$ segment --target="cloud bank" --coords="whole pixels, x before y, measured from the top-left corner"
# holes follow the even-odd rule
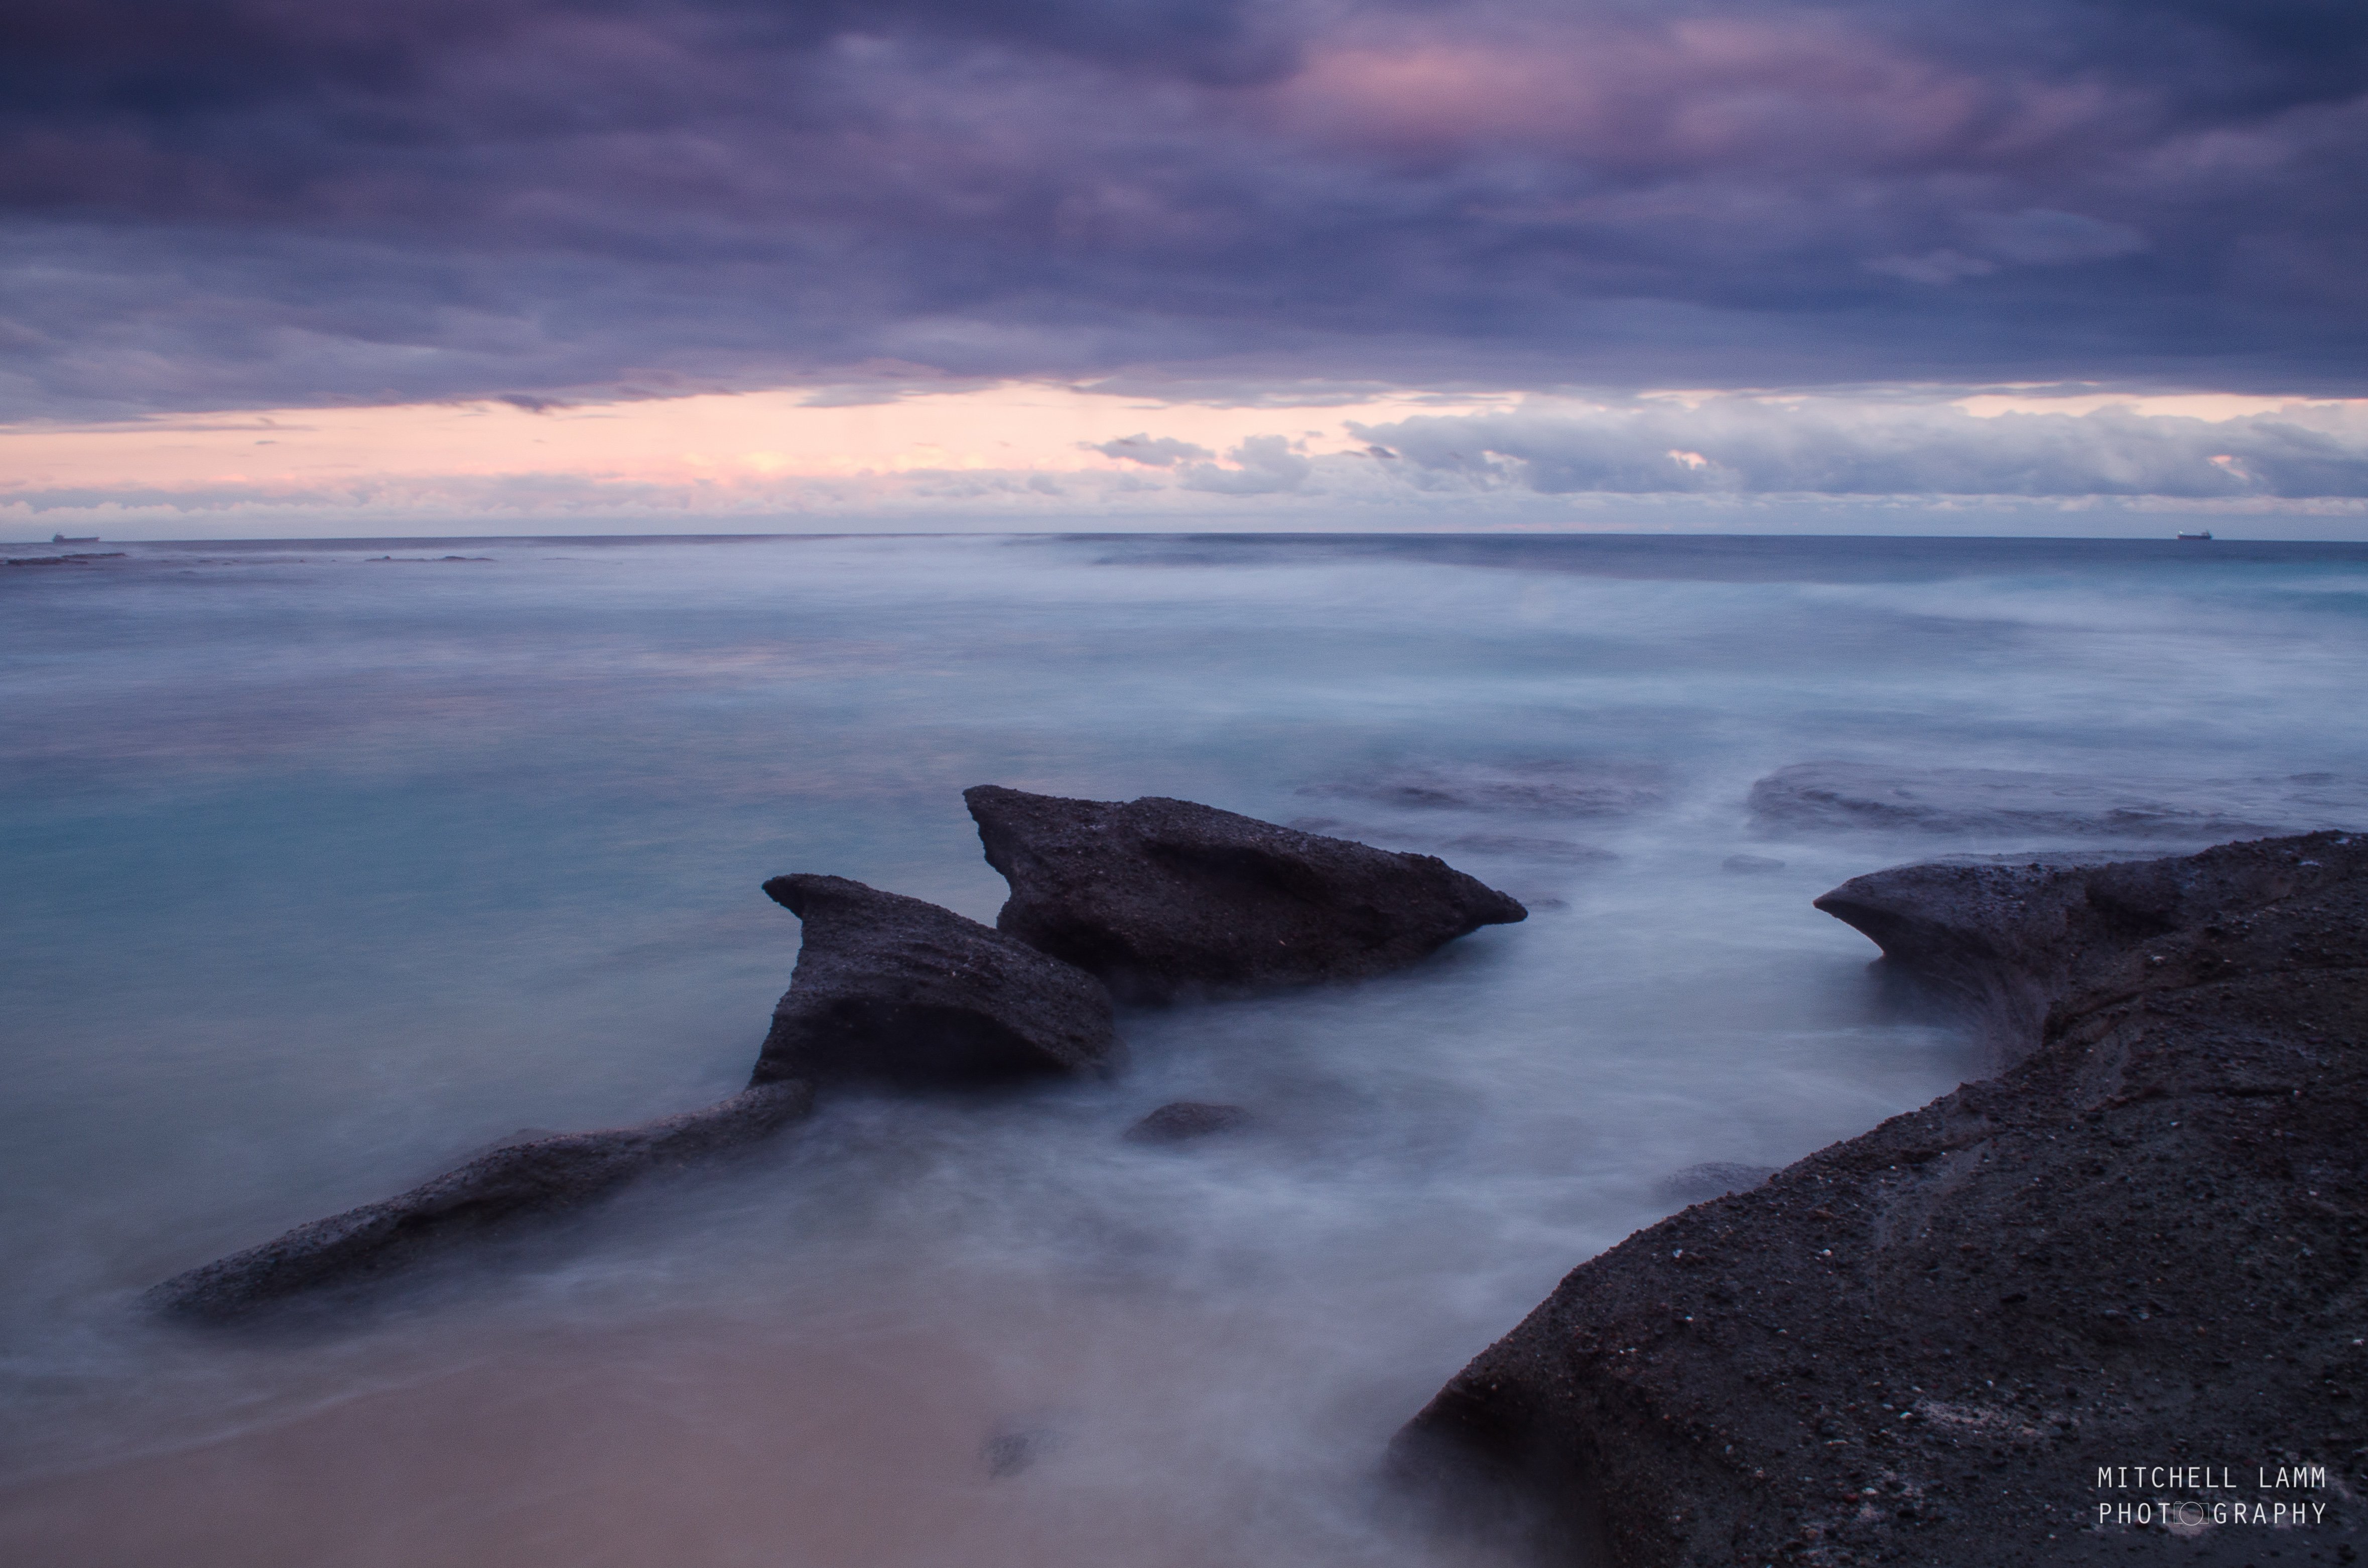
[[[2209,417],[2123,403],[2066,409],[1884,397],[1652,396],[1600,403],[1529,396],[1438,411],[1411,397],[1350,408],[1175,408],[1122,436],[1145,412],[1135,400],[1013,386],[896,405],[815,405],[787,392],[535,412],[505,403],[192,418],[1,437],[0,532],[24,540],[55,531],[142,537],[497,531],[803,530],[855,526],[1038,528],[1580,528],[1844,531],[2166,532],[2166,517],[2226,518],[2257,537],[2342,537],[2368,520],[2368,401],[2241,406]]]
[[[2146,497],[2212,501],[2368,498],[2368,406],[2335,405],[2211,420],[2102,408],[2082,414],[2012,412],[1982,418],[1957,407],[1725,397],[1684,406],[1666,403],[1581,414],[1522,412],[1416,416],[1388,424],[1351,424],[1352,434],[1421,472],[1483,487],[1512,487],[1551,495],[1581,493],[1881,496]]]
[[[2368,359],[2368,11],[2349,0],[2009,0],[1975,8],[1859,0],[26,0],[9,11],[0,79],[0,419],[452,398],[608,399],[871,377],[888,388],[996,378],[1164,377],[1243,390],[1278,374],[1433,385],[1798,387],[2046,380],[2350,394]],[[1295,484],[1288,454],[1167,465],[1185,483]]]

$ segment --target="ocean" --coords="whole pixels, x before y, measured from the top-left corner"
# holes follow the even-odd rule
[[[1383,1506],[1376,1466],[1393,1430],[1581,1261],[1702,1193],[1704,1164],[1776,1167],[1993,1070],[1980,1045],[1809,900],[1851,875],[1933,854],[2166,853],[2237,833],[2368,824],[2368,545],[1885,538],[963,536],[406,540],[73,546],[122,558],[0,570],[6,1092],[0,1102],[0,1555],[14,1562],[375,1568],[431,1563],[947,1568],[1493,1563],[1497,1546],[1429,1531]],[[155,1322],[137,1297],[165,1276],[421,1180],[519,1131],[615,1127],[712,1102],[741,1085],[797,953],[798,923],[757,890],[774,873],[831,871],[992,921],[1002,896],[959,795],[985,782],[1099,800],[1166,794],[1451,860],[1531,908],[1385,980],[1122,1015],[1126,1074],[973,1101],[842,1094],[772,1145],[436,1268],[337,1313],[223,1334]],[[1130,1123],[1176,1098],[1243,1106],[1243,1131],[1177,1148],[1124,1142]]]

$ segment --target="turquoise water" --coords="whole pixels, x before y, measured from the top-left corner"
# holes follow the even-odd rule
[[[1930,852],[2033,848],[1967,835],[1772,833],[1744,808],[1752,779],[1802,760],[2033,769],[2140,780],[2169,801],[2227,778],[2368,774],[2368,547],[1877,540],[853,538],[130,546],[124,561],[0,575],[8,1092],[0,1098],[0,1544],[17,1561],[264,1563],[1360,1563],[1459,1560],[1475,1551],[1395,1532],[1368,1506],[1371,1466],[1392,1428],[1579,1261],[1679,1204],[1669,1174],[1701,1161],[1782,1165],[1984,1070],[1961,1034],[1877,983],[1863,940],[1807,905],[1846,876]],[[768,874],[830,870],[991,919],[1001,896],[958,795],[981,781],[1101,799],[1166,793],[1446,856],[1534,907],[1386,982],[1127,1017],[1128,1076],[973,1107],[848,1097],[746,1165],[642,1189],[584,1222],[424,1280],[336,1333],[192,1337],[146,1322],[132,1299],[165,1275],[420,1179],[517,1129],[617,1125],[709,1102],[739,1085],[795,956],[797,923],[757,891]],[[1143,1111],[1178,1096],[1246,1105],[1250,1133],[1178,1152],[1118,1142]],[[982,1456],[1017,1431],[1041,1458],[1000,1478]]]

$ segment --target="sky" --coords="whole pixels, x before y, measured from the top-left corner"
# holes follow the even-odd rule
[[[2352,0],[0,0],[0,536],[171,537],[1016,527],[1570,528],[2151,533],[2203,517],[2258,536],[2368,538],[2368,8]]]

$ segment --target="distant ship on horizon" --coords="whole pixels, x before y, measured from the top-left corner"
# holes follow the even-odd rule
[[[2177,532],[2174,538],[2179,540],[2196,540],[2208,541],[2213,540],[2213,535],[2209,529],[2198,532]]]

